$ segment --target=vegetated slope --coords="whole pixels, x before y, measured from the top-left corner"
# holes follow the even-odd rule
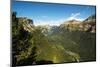
[[[51,30],[49,28],[49,31],[47,30],[45,30],[45,32],[43,27],[43,32],[41,33],[45,33],[45,41],[41,41],[40,44],[39,46],[38,44],[37,51],[37,61],[46,60],[53,61],[51,62],[56,63],[71,62],[78,62],[80,58],[80,56],[76,53],[70,50],[68,49],[70,48],[66,49],[63,44],[64,40],[63,42],[63,38],[62,34],[60,34],[59,35],[60,29],[59,27],[53,27],[52,26]],[[55,31],[57,32],[54,31],[58,28],[59,30],[59,31]],[[48,33],[51,31],[52,33],[50,34]],[[70,39],[70,44],[72,42]],[[67,47],[67,44],[66,45]]]
[[[59,48],[59,50],[65,49],[64,50],[63,52],[66,54],[67,54],[66,51],[70,51],[69,56],[72,51],[74,53],[74,57],[75,57],[80,61],[92,61],[96,60],[96,34],[94,30],[93,32],[95,25],[96,27],[96,22],[94,20],[97,18],[93,15],[91,16],[90,16],[85,20],[81,22],[79,21],[74,20],[68,21],[68,22],[61,25],[60,27],[58,26],[51,27],[51,32],[52,30],[51,36],[50,34],[48,35],[47,36],[48,39],[50,44],[52,45],[53,43],[53,46],[58,46]],[[68,57],[63,57],[64,59]],[[64,61],[67,62],[67,60]],[[82,27],[83,25],[83,29]],[[90,29],[91,27],[91,31]],[[76,55],[77,53],[77,57]]]
[[[59,26],[51,26],[47,25],[43,26],[33,26],[35,25],[31,23],[32,21],[31,19],[23,18],[17,18],[15,13],[14,15],[13,13],[12,20],[13,20],[12,27],[13,25],[12,32],[12,45],[13,61],[13,65],[23,65],[40,64],[58,63],[68,62],[72,62],[89,61],[94,61],[96,57],[95,55],[96,41],[95,42],[96,33],[94,32],[90,32],[93,30],[89,30],[91,27],[87,27],[91,25],[94,29],[95,24],[94,23],[93,27],[91,23],[90,20],[88,24],[87,19],[85,21],[82,22],[74,20],[67,21],[70,23],[65,22]],[[88,19],[93,20],[94,16],[92,19],[90,19],[90,16]],[[86,28],[87,30],[84,29]]]
[[[96,60],[96,14],[94,14],[90,16],[85,20],[83,22],[83,28],[84,26],[83,30],[87,32],[84,32],[84,33],[80,35],[80,41],[79,39],[80,43],[80,48],[81,50],[80,55],[82,60],[80,61],[87,61]]]

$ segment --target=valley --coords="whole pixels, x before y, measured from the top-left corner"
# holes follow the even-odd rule
[[[13,65],[19,66],[28,65],[46,64],[63,63],[76,62],[91,61],[95,61],[96,59],[96,21],[93,21],[96,19],[95,15],[92,15],[85,20],[80,22],[80,21],[73,20],[67,21],[63,23],[59,26],[55,26],[43,25],[35,26],[33,20],[25,18],[21,17],[23,18],[16,17],[16,13],[12,13],[12,45],[12,49]]]

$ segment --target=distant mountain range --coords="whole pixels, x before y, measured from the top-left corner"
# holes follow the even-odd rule
[[[60,26],[59,26],[41,25],[35,26],[33,21],[31,19],[20,17],[16,17],[16,15],[12,17],[12,22],[13,20],[12,26],[13,24],[12,30],[13,28],[13,47],[14,51],[11,53],[16,52],[14,53],[18,52],[18,56],[16,53],[14,56],[14,58],[19,60],[20,58],[20,61],[16,61],[20,64],[20,63],[23,64],[22,61],[22,60],[26,63],[33,64],[34,61],[35,63],[34,59],[36,59],[36,64],[38,60],[39,61],[43,62],[43,60],[50,61],[53,63],[73,62],[89,61],[93,61],[96,60],[96,27],[96,18],[95,14],[90,16],[83,21],[79,21],[75,20],[75,19],[63,22]],[[34,45],[36,48],[36,53],[35,55],[33,54],[35,50],[33,49]],[[23,49],[24,47],[24,51]],[[34,57],[35,56],[37,57]]]
[[[58,33],[62,30],[60,29],[65,29],[71,31],[82,31],[95,33],[96,31],[96,15],[94,15],[96,14],[92,15],[87,18],[83,21],[79,21],[74,19],[72,20],[66,21],[61,24],[59,25],[61,26],[55,26],[45,25],[41,25],[35,27],[40,27],[41,28],[43,33],[45,34],[49,33],[50,34],[54,33]],[[35,26],[33,21],[30,19],[24,18],[20,18],[19,16],[18,21],[19,22],[21,23],[24,22],[24,27],[26,30],[31,32],[32,29],[33,31],[34,26]]]

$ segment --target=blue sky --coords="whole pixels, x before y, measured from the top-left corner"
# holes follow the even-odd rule
[[[33,20],[35,25],[47,25],[45,24],[54,25],[58,25],[64,22],[65,21],[73,19],[79,20],[81,21],[85,19],[89,16],[93,14],[95,14],[95,6],[89,6],[75,5],[71,5],[65,4],[67,5],[63,4],[50,4],[46,3],[32,2],[26,2],[14,1],[12,4],[12,11],[16,11],[17,12],[17,16],[20,17],[25,17],[29,18]]]

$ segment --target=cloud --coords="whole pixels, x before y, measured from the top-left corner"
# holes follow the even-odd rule
[[[39,25],[49,25],[53,26],[54,25],[58,26],[66,21],[75,19],[76,20],[83,21],[85,19],[78,17],[82,14],[78,13],[72,13],[67,19],[65,18],[55,19],[57,20],[51,19],[47,19],[50,17],[46,16],[38,16],[35,20],[34,18],[34,23],[36,26]]]
[[[72,13],[71,15],[72,17],[76,17],[82,15],[79,13]]]
[[[49,25],[53,26],[54,25],[58,26],[63,23],[66,19],[67,18],[59,18],[61,19],[57,18],[59,19],[53,19],[55,18],[51,19],[49,16],[45,15],[42,15],[44,16],[36,16],[34,19],[34,25],[37,25],[35,26],[40,25]]]
[[[49,25],[53,26],[54,25],[58,26],[66,20],[66,19],[53,20],[38,20],[40,19],[34,21],[36,22],[34,23],[36,26],[39,25]]]
[[[78,13],[72,13],[71,16],[66,20],[73,20],[73,19],[81,21],[85,19],[81,18],[77,18],[81,15],[78,11]]]

